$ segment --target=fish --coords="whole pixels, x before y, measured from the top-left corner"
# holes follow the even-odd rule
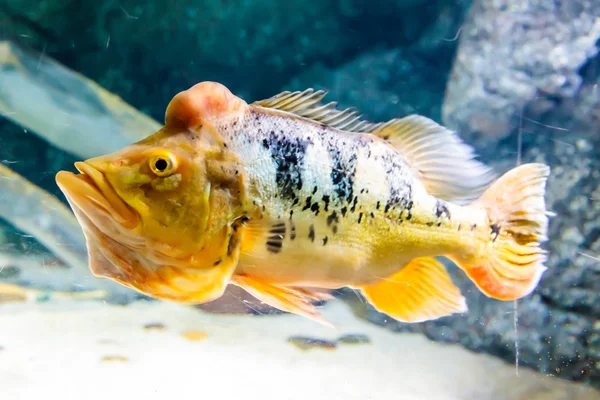
[[[220,298],[228,285],[237,285],[268,306],[332,326],[318,309],[323,302],[335,299],[331,291],[344,287],[359,292],[373,308],[400,322],[416,323],[468,312],[465,297],[453,282],[441,257],[458,267],[484,296],[506,302],[528,296],[538,285],[546,268],[547,252],[543,247],[552,213],[546,210],[545,194],[550,168],[542,163],[521,164],[498,177],[455,132],[418,113],[384,122],[370,122],[355,108],[344,109],[324,100],[326,90],[286,91],[266,99],[248,103],[218,82],[204,81],[176,94],[166,108],[164,126],[150,136],[114,152],[74,163],[78,172],[58,171],[56,182],[72,209],[86,237],[90,270],[96,276],[110,279],[153,298],[185,304],[200,304]]]

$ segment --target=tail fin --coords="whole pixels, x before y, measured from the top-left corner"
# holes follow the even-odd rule
[[[449,256],[469,277],[482,292],[488,296],[500,300],[514,300],[527,295],[533,291],[539,282],[545,269],[546,253],[539,244],[547,239],[548,217],[553,214],[547,212],[544,199],[546,182],[551,169],[544,164],[532,163],[519,166],[509,171],[492,184],[480,198],[467,207],[475,207],[486,210],[489,220],[490,234],[489,241],[481,248],[474,252],[468,251],[458,255]]]

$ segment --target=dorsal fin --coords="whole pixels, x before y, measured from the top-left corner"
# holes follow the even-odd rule
[[[342,110],[336,108],[337,102],[322,103],[323,98],[327,95],[327,91],[309,88],[303,91],[298,91],[292,92],[286,91],[278,94],[270,98],[254,102],[253,105],[287,112],[322,123],[337,129],[352,132],[361,132],[366,133],[371,132],[381,126],[381,123],[372,123],[361,118],[361,113],[352,107]]]
[[[441,199],[459,204],[466,204],[479,197],[495,178],[493,171],[487,166],[479,161],[475,160],[476,156],[472,147],[466,144],[452,131],[423,116],[411,115],[400,119],[394,119],[379,126],[372,134],[386,140],[400,153],[404,156],[408,164],[416,171],[419,178],[426,188],[428,193]]]

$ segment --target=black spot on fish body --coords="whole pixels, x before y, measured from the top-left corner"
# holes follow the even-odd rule
[[[345,217],[347,212],[347,207],[343,206],[345,207],[342,207],[340,211],[341,211],[342,217]]]
[[[296,238],[296,229],[295,224],[292,223],[291,225],[290,234],[290,239],[293,240]]]
[[[498,224],[494,223],[490,225],[491,230],[491,234],[495,235],[494,236],[492,240],[495,241],[497,238],[500,232],[500,227]]]
[[[317,191],[318,190],[317,186],[314,186],[312,193],[314,195]]]
[[[377,201],[376,205],[376,209],[379,210],[380,206],[380,201]]]
[[[266,242],[267,248],[267,250],[272,253],[277,253],[281,252],[282,245],[282,241],[280,240],[274,239],[268,238],[270,239]]]
[[[342,173],[338,170],[336,169],[331,172],[332,182],[336,186],[340,184],[342,180]]]
[[[324,195],[322,198],[325,204],[324,209],[327,213],[328,210],[329,203],[330,201],[330,197],[328,195]]]
[[[310,242],[314,242],[315,237],[315,233],[314,226],[311,224],[309,228],[309,233],[308,238],[312,241]]]
[[[331,171],[330,176],[339,205],[345,198],[348,202],[352,201],[354,188],[354,179],[356,172],[357,163],[356,142],[352,141],[348,143],[343,141],[340,147],[340,142],[336,140],[331,140],[327,143],[327,147],[331,164]],[[345,157],[348,153],[349,157]]]
[[[437,218],[441,218],[443,214],[444,215],[445,215],[448,220],[451,218],[450,213],[445,203],[440,200],[437,200],[435,208],[435,213]]]
[[[292,137],[281,134],[277,134],[272,130],[269,137],[263,140],[263,146],[270,151],[272,160],[275,166],[276,172],[276,183],[282,199],[294,199],[295,191],[301,190],[303,185],[303,178],[302,174],[306,153],[310,142],[307,138]]]
[[[477,224],[473,224],[471,227],[471,231],[475,230],[477,226]]]
[[[391,153],[381,157],[385,172],[388,185],[388,199],[385,208],[385,212],[388,213],[390,209],[394,210],[398,209],[401,211],[407,209],[412,200],[412,188],[410,182],[406,181],[405,177],[406,175],[405,171],[407,167],[397,155]]]
[[[284,222],[280,222],[275,224],[274,224],[270,231],[271,234],[277,234],[285,236],[286,232],[286,226]]]
[[[339,218],[335,210],[327,218],[327,225],[330,226],[333,222],[337,223],[339,222]]]
[[[320,210],[318,203],[314,202],[316,203],[313,203],[311,207],[311,211],[315,212],[315,215],[318,215]]]
[[[358,223],[360,224],[363,216],[363,213],[361,212],[360,211],[358,219]]]
[[[328,241],[328,237],[326,235],[323,239],[323,246],[324,246],[326,245]]]
[[[458,227],[458,231],[462,230],[461,229],[462,224],[459,223]]]
[[[357,196],[355,196],[352,202],[352,205],[350,210],[353,214],[355,212],[357,203]]]
[[[311,206],[312,197],[310,196],[306,198],[306,202],[304,208],[303,206],[302,211],[308,210]]]
[[[279,222],[274,224],[270,231],[271,236],[268,237],[266,245],[267,245],[267,250],[273,253],[280,253],[283,243],[283,241],[286,235],[286,226],[285,222]]]
[[[215,266],[219,265],[222,261],[221,259],[217,260],[213,265]]]

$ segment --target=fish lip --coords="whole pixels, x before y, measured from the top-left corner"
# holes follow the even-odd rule
[[[87,162],[76,162],[75,165],[80,174],[63,171],[58,172],[56,176],[56,183],[72,205],[77,207],[90,218],[89,211],[90,207],[100,207],[117,223],[127,229],[133,229],[138,226],[140,219],[136,211],[122,200],[100,170]]]

